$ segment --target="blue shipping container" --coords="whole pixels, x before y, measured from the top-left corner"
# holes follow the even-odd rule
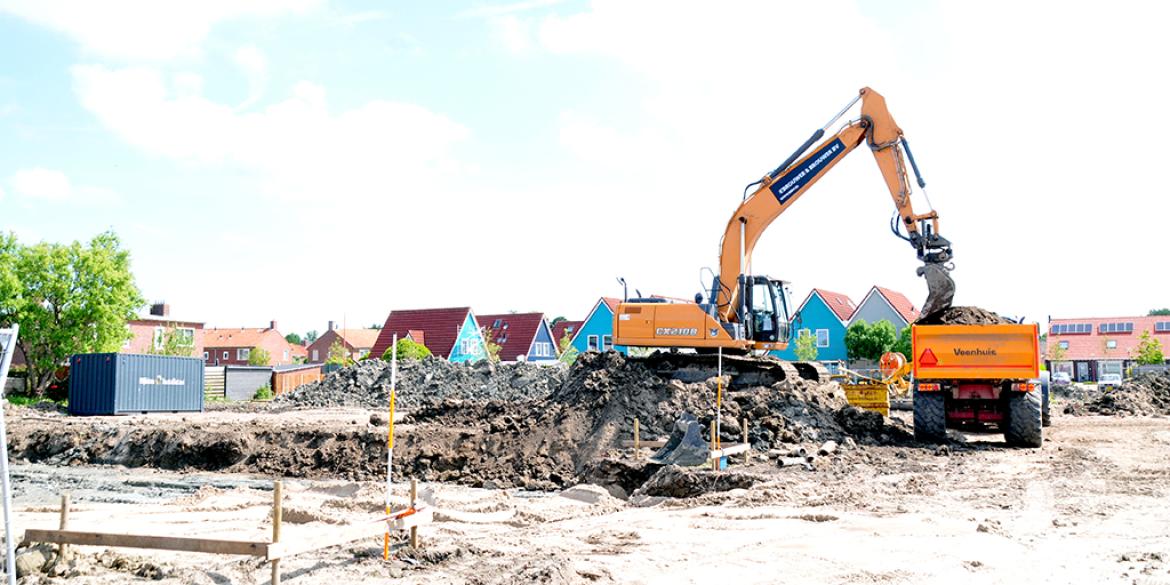
[[[196,358],[111,353],[73,355],[70,361],[69,412],[75,415],[104,415],[158,412],[202,412],[204,396],[204,361]]]

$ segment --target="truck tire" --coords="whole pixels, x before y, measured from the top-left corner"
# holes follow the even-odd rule
[[[1011,445],[1024,447],[1037,448],[1042,445],[1042,404],[1043,400],[1039,393],[1033,392],[1013,392],[1009,394],[1008,399],[1007,425],[1004,432],[1006,442]]]
[[[1046,381],[1042,383],[1042,426],[1047,427],[1051,426],[1050,405],[1050,382]]]
[[[939,443],[946,441],[946,395],[940,392],[928,392],[922,393],[915,391],[913,398],[914,437],[917,441]]]

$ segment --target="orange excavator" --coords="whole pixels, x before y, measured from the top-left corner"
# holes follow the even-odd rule
[[[814,184],[856,148],[865,143],[874,155],[896,209],[890,229],[913,247],[922,264],[916,271],[927,280],[928,296],[922,311],[925,315],[951,306],[955,285],[948,272],[953,268],[951,243],[940,234],[938,216],[934,209],[920,215],[912,207],[907,161],[925,195],[925,185],[903,133],[887,109],[884,98],[870,88],[862,88],[857,96],[774,170],[744,189],[744,198],[728,222],[721,242],[719,270],[706,294],[697,294],[694,302],[679,302],[660,297],[628,299],[620,304],[614,316],[615,345],[655,348],[690,348],[699,353],[711,353],[720,348],[729,354],[786,349],[790,339],[789,308],[783,281],[751,273],[752,254],[759,238],[777,217],[784,213]],[[827,131],[861,101],[860,117],[847,121],[835,134],[822,141]]]

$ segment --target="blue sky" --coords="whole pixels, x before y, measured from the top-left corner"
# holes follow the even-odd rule
[[[378,323],[394,308],[469,305],[483,313],[534,309],[581,319],[599,295],[618,295],[617,275],[644,291],[689,298],[698,288],[698,268],[715,265],[718,239],[746,184],[772,168],[864,85],[882,92],[924,167],[945,231],[956,244],[959,301],[1028,317],[1133,314],[1170,303],[1161,278],[1147,269],[1159,251],[1166,187],[1158,171],[1167,154],[1161,117],[1141,114],[1166,94],[1159,55],[1169,54],[1157,26],[1165,9],[1139,4],[981,2],[978,6],[928,2],[727,3],[580,1],[369,3],[308,0],[170,4],[129,1],[108,3],[0,2],[0,226],[27,241],[85,239],[104,229],[115,229],[132,252],[138,282],[147,298],[169,300],[177,314],[221,326],[257,326],[275,318],[287,330],[323,329],[326,320]],[[795,303],[814,285],[860,298],[873,283],[901,290],[919,303],[925,295],[911,249],[885,230],[892,207],[873,164],[860,149],[773,226],[756,251],[755,270],[793,281]],[[1094,279],[1114,273],[1128,285],[1103,296]]]

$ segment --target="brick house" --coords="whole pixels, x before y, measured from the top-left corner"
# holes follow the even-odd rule
[[[172,317],[168,303],[153,303],[147,312],[136,319],[128,320],[127,326],[133,336],[124,343],[118,353],[144,354],[163,349],[167,335],[171,330],[178,338],[179,346],[183,348],[189,347],[193,358],[202,355],[205,341],[204,322]]]
[[[1131,365],[1143,332],[1149,331],[1152,338],[1157,339],[1164,348],[1170,348],[1170,316],[1050,319],[1045,356],[1048,369],[1054,372],[1067,372],[1074,381],[1096,381],[1103,373],[1124,374]]]
[[[251,349],[255,347],[263,348],[269,353],[270,359],[267,365],[272,366],[293,364],[296,350],[277,329],[277,321],[271,321],[268,328],[209,328],[204,330],[204,344],[203,359],[208,366],[248,365]]]
[[[371,351],[375,355],[381,356],[391,346],[394,334],[400,339],[410,339],[426,346],[434,356],[454,362],[477,361],[486,357],[485,343],[477,321],[469,306],[455,308],[395,310],[390,313]]]
[[[543,313],[515,313],[513,314],[478,315],[476,319],[480,326],[486,333],[489,339],[500,346],[499,358],[501,362],[512,362],[523,361],[539,363],[556,361],[558,357],[558,350],[550,327]]]
[[[330,349],[336,341],[340,341],[346,349],[352,359],[360,359],[371,352],[381,331],[377,329],[338,329],[333,321],[329,321],[327,331],[306,348],[309,363],[324,363],[328,358]]]

